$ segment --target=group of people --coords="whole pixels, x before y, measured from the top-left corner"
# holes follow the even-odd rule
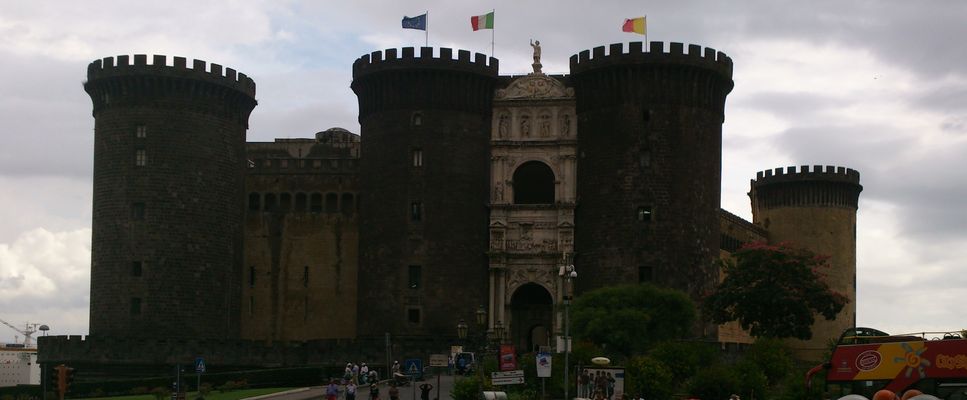
[[[615,379],[612,373],[603,371],[592,372],[586,369],[578,377],[578,397],[587,398],[591,398],[595,400],[612,400],[614,395]]]
[[[341,392],[345,394],[345,400],[355,400],[357,391],[361,385],[368,385],[369,391],[369,400],[380,400],[380,392],[378,374],[375,369],[369,369],[366,363],[354,364],[350,362],[346,366],[342,380],[334,379],[330,379],[325,389],[326,400],[338,400]],[[396,380],[389,380],[389,386],[388,393],[389,400],[399,400],[399,389]],[[425,383],[419,386],[421,393],[421,400],[430,400],[430,393],[434,386],[428,383]],[[394,375],[401,373],[399,363],[394,361],[391,371]],[[343,387],[341,391],[340,383]]]

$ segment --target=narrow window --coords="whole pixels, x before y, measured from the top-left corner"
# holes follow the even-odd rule
[[[407,317],[409,322],[413,324],[419,324],[420,322],[420,310],[416,308],[411,308],[407,310]]]
[[[303,277],[303,287],[307,289],[309,282],[309,268],[308,266],[304,266]]]
[[[261,197],[260,193],[254,192],[253,192],[249,194],[249,210],[252,211],[259,211],[260,207],[260,203]]]
[[[418,148],[412,150],[412,165],[415,167],[422,167],[423,165],[423,153],[422,149]]]
[[[250,266],[249,273],[249,285],[250,289],[255,287],[256,274],[256,270],[255,266]]]
[[[338,211],[338,195],[335,193],[327,193],[326,198],[326,213],[334,213]]]
[[[307,205],[307,197],[305,193],[297,193],[295,197],[295,211],[300,212],[306,211]]]
[[[142,310],[142,299],[137,297],[133,297],[132,299],[131,297],[130,309],[131,315],[140,315]]]
[[[131,265],[131,276],[136,277],[141,277],[143,273],[143,262],[141,261],[133,261]]]
[[[422,221],[422,203],[418,201],[411,203],[411,211],[410,215],[411,217],[411,221]]]
[[[291,195],[290,193],[282,193],[279,195],[280,207],[281,211],[286,212],[290,211],[292,202]]]
[[[142,167],[146,165],[146,151],[143,149],[137,149],[135,152],[135,166]]]
[[[318,213],[322,211],[322,197],[320,193],[312,193],[310,201],[310,211],[314,213]]]
[[[137,202],[136,203],[132,203],[131,208],[131,216],[132,220],[145,220],[145,203]]]
[[[638,271],[639,269],[639,280],[638,278],[639,283],[652,282],[653,277],[652,272],[652,266],[639,266]]]
[[[421,282],[421,269],[422,269],[420,265],[410,265],[408,268],[408,281],[410,289],[419,289]]]
[[[137,125],[136,128],[136,138],[146,138],[146,125]]]
[[[416,112],[412,114],[412,119],[411,119],[413,127],[414,126],[422,126],[422,118],[423,116],[421,112]]]
[[[354,208],[354,202],[353,197],[354,197],[352,193],[343,193],[341,198],[341,202],[340,204],[341,208],[341,212],[346,215],[352,215]]]
[[[651,206],[642,206],[638,208],[637,215],[637,220],[643,222],[652,221],[652,210]]]

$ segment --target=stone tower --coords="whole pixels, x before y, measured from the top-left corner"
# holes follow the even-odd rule
[[[190,69],[183,57],[173,57],[170,67],[165,56],[154,56],[150,65],[146,55],[135,55],[131,64],[127,55],[91,62],[84,88],[92,99],[95,130],[90,334],[105,337],[227,338],[238,337],[242,245],[244,146],[249,116],[256,104],[254,81],[234,70],[196,59]]]
[[[360,255],[358,289],[358,336],[454,333],[458,320],[474,321],[474,311],[487,300],[487,277],[489,144],[493,93],[498,67],[497,59],[460,50],[455,60],[451,49],[441,48],[436,58],[432,48],[424,47],[417,58],[413,48],[391,49],[362,56],[354,62],[352,88],[358,98],[363,153],[360,162]]]
[[[796,167],[778,168],[757,173],[756,179],[751,181],[750,199],[752,204],[753,222],[767,230],[770,243],[790,242],[794,246],[808,249],[818,254],[828,256],[831,268],[827,273],[827,282],[832,290],[846,296],[849,302],[834,321],[828,321],[819,316],[813,327],[813,338],[807,341],[798,341],[792,345],[803,356],[817,360],[826,349],[828,340],[838,338],[845,329],[855,326],[856,298],[856,214],[858,207],[858,197],[863,187],[859,184],[860,172],[842,167],[826,166],[801,166],[798,171]]]
[[[632,42],[624,50],[622,43],[586,50],[570,58],[571,78],[577,98],[578,136],[577,208],[575,215],[576,266],[580,275],[575,284],[578,292],[621,283],[648,282],[685,291],[696,297],[717,279],[712,260],[718,256],[721,173],[721,149],[725,99],[733,87],[731,59],[721,52],[691,44],[686,51],[682,43],[671,43],[667,52],[662,42],[651,42],[649,51],[645,52],[640,42]]]

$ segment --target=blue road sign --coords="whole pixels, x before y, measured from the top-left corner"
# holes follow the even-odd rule
[[[203,358],[199,357],[195,359],[195,369],[197,373],[202,373],[206,372],[206,366]]]
[[[422,359],[405,359],[403,367],[403,373],[410,376],[418,376],[422,375]]]

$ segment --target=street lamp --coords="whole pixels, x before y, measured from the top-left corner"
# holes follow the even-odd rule
[[[564,373],[564,400],[568,399],[569,354],[570,348],[569,323],[569,308],[571,300],[571,294],[568,290],[571,284],[571,280],[577,278],[577,273],[573,264],[572,259],[566,252],[562,256],[562,264],[559,270],[559,276],[565,281],[562,289],[564,306]]]

